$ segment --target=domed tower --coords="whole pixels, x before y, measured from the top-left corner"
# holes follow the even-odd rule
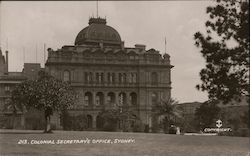
[[[75,40],[75,45],[98,45],[103,44],[103,46],[121,46],[123,43],[119,34],[115,29],[107,25],[106,24],[106,19],[104,19],[99,17],[97,18],[90,18],[89,21],[89,26],[86,27],[79,32]]]

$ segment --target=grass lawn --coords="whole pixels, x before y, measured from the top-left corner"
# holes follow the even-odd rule
[[[91,155],[98,156],[248,156],[249,152],[249,138],[245,137],[236,137],[214,136],[195,136],[173,135],[164,134],[140,133],[105,132],[69,131],[55,131],[51,134],[44,134],[40,131],[34,131],[0,130],[0,156],[40,156],[93,156]],[[90,143],[57,144],[57,140],[86,140],[87,137],[90,141]],[[45,140],[54,141],[56,144],[31,144],[31,142]],[[92,143],[92,141],[98,140],[111,139],[111,143]],[[129,143],[115,143],[115,139],[131,139]],[[28,144],[18,144],[19,140],[27,140]]]

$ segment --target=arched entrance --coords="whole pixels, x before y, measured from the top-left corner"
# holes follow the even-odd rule
[[[94,126],[92,124],[93,120],[93,119],[91,115],[87,115],[87,128],[90,129]]]
[[[96,126],[97,130],[102,130],[104,125],[104,120],[99,114],[96,118]]]

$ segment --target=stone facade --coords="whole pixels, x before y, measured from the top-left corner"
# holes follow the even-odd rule
[[[56,50],[48,49],[48,57],[45,70],[55,77],[64,81],[69,81],[78,93],[79,97],[78,102],[70,109],[70,113],[73,115],[84,113],[88,115],[89,120],[91,121],[90,128],[95,129],[98,121],[98,114],[106,108],[118,106],[121,109],[128,109],[133,111],[135,116],[139,117],[144,124],[150,127],[152,126],[152,106],[161,100],[165,100],[171,97],[171,68],[173,67],[170,63],[170,56],[167,54],[162,55],[154,49],[146,50],[146,46],[137,44],[134,48],[124,47],[124,43],[116,30],[111,27],[106,25],[106,19],[98,18],[90,18],[89,25],[78,34],[75,41],[75,45],[69,46],[64,46],[60,49]]]

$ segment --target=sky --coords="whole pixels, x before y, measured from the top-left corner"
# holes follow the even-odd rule
[[[125,43],[125,47],[134,47],[135,44],[142,44],[146,45],[146,49],[154,48],[163,54],[165,51],[165,37],[166,39],[166,52],[170,55],[171,63],[174,66],[171,71],[172,91],[172,97],[181,103],[198,101],[202,102],[208,99],[207,93],[199,91],[194,87],[200,83],[199,71],[205,67],[205,60],[201,55],[198,48],[194,44],[193,34],[198,31],[205,32],[205,23],[208,18],[206,11],[206,6],[214,5],[213,1],[206,1],[98,1],[98,13],[100,17],[106,17],[108,25],[116,29]],[[47,56],[46,52],[44,60],[44,43],[46,48],[59,49],[65,45],[73,45],[76,37],[80,30],[87,26],[89,17],[97,16],[97,1],[24,1],[20,2],[16,1],[2,1],[0,4],[0,46],[2,51],[9,50],[9,71],[22,71],[23,63],[41,63],[44,67],[44,61]]]

